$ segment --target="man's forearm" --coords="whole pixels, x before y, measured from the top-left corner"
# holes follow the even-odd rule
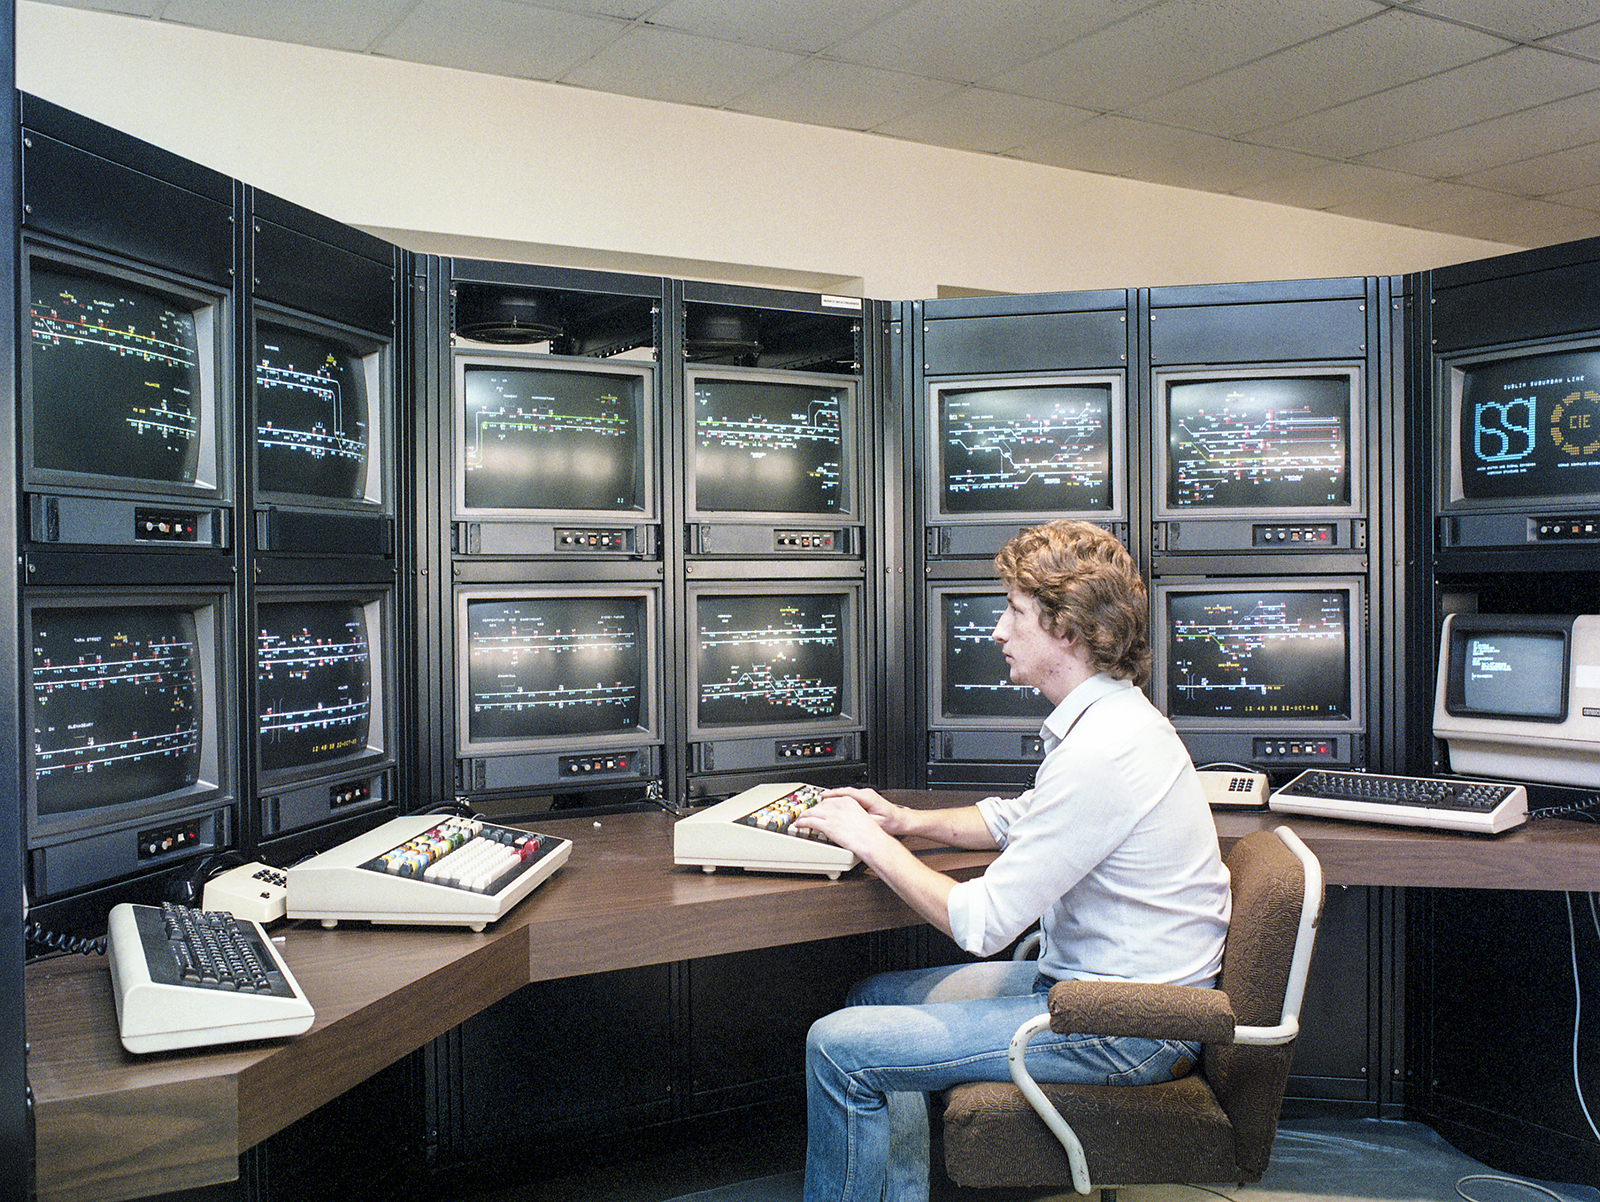
[[[897,840],[890,839],[874,845],[862,854],[868,867],[881,878],[914,910],[928,922],[947,935],[951,934],[948,912],[948,899],[956,881],[928,867]]]
[[[991,850],[997,847],[993,836],[976,805],[925,810],[909,810],[911,816],[904,833],[916,835],[944,845],[973,850]]]

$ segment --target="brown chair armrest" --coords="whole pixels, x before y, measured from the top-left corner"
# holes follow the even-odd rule
[[[1231,1044],[1236,1020],[1229,998],[1221,990],[1157,984],[1071,980],[1054,984],[1048,997],[1052,1031],[1065,1034],[1118,1035],[1161,1039],[1181,1039],[1217,1044]]]

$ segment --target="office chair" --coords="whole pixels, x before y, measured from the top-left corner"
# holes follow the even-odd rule
[[[1234,903],[1217,989],[1094,981],[1063,981],[1049,991],[1049,1013],[1021,1026],[1013,1038],[1009,1055],[1013,1083],[964,1083],[946,1092],[942,1131],[946,1172],[958,1186],[1023,1187],[1070,1184],[1078,1193],[1091,1193],[1090,1160],[1096,1181],[1132,1184],[1258,1181],[1265,1170],[1276,1131],[1323,894],[1320,864],[1291,829],[1280,827],[1241,838],[1227,857]],[[1039,1084],[1022,1062],[1027,1042],[1046,1027],[1062,1033],[1116,1034],[1201,1041],[1205,1048],[1199,1065],[1185,1078],[1141,1087]],[[1102,1202],[1115,1202],[1115,1187],[1102,1187]]]

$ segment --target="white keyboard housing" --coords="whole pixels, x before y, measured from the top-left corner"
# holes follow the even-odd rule
[[[819,874],[834,880],[860,862],[856,854],[820,838],[789,832],[788,823],[800,811],[808,807],[824,791],[814,786],[792,783],[764,783],[677,821],[674,826],[674,862],[681,866],[698,866],[710,874],[720,867],[734,867],[753,871]]]
[[[256,862],[230,868],[207,881],[203,889],[202,908],[209,911],[225,911],[242,918],[265,924],[283,918],[286,912],[287,878],[284,870]]]
[[[387,924],[461,925],[478,932],[501,917],[565,863],[573,850],[569,840],[468,819],[432,814],[403,815],[288,869],[287,917],[319,920],[328,928],[343,920]],[[443,829],[459,826],[468,836],[460,846],[448,851],[437,846]],[[445,854],[426,851],[420,845],[431,845]],[[482,858],[476,868],[470,861],[473,856]]]
[[[1527,797],[1524,785],[1503,781],[1481,781],[1447,778],[1421,778],[1308,768],[1271,795],[1269,806],[1275,812],[1493,835],[1521,826],[1528,820]]]
[[[1268,805],[1269,790],[1266,776],[1258,772],[1216,769],[1198,771],[1208,804],[1214,810],[1265,810]]]
[[[140,1054],[174,1049],[293,1036],[305,1032],[314,1022],[314,1010],[259,922],[233,920],[261,966],[266,983],[261,991],[221,988],[181,979],[169,949],[163,908],[120,903],[111,910],[108,920],[107,952],[121,1042],[128,1051]]]

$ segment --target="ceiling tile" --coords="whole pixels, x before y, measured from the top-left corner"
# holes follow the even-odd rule
[[[1540,104],[1600,87],[1600,66],[1535,49],[1519,48],[1252,134],[1263,141],[1332,158],[1355,158]]]
[[[990,76],[987,81],[993,87],[1091,109],[1113,112],[1373,15],[1378,8],[1365,0],[1325,0],[1289,5],[1271,0],[1170,0],[1012,70]]]
[[[1593,23],[1597,17],[1593,0],[1418,0],[1410,6],[1415,10],[1449,18],[1524,40],[1535,40]]]
[[[1529,158],[1461,176],[1457,182],[1530,197],[1554,198],[1573,189],[1575,185],[1586,186],[1592,181],[1600,180],[1600,141]]]
[[[1093,118],[1096,114],[1047,101],[1004,95],[984,88],[968,87],[923,108],[877,126],[875,131],[929,144],[979,152],[1001,153],[1054,136],[1073,126]]]
[[[1600,214],[1537,200],[1520,199],[1500,207],[1457,214],[1439,220],[1436,227],[1441,231],[1467,237],[1509,241],[1516,245],[1538,246],[1600,235]]]
[[[1427,181],[1414,176],[1348,163],[1323,163],[1304,173],[1240,188],[1236,194],[1242,197],[1309,209],[1327,209],[1362,198],[1372,198],[1420,186]]]
[[[559,11],[614,18],[629,21],[638,19],[649,13],[657,7],[659,0],[516,0],[516,2]]]
[[[1508,42],[1491,36],[1394,9],[1185,87],[1125,111],[1125,115],[1227,135],[1278,125],[1286,120],[1350,101],[1510,48]]]
[[[1498,242],[1538,245],[1600,208],[1600,0],[733,0],[36,0],[76,8],[135,15],[239,35],[347,50],[681,103],[715,106],[786,121],[876,132],[887,136],[1434,229],[1471,228]]]
[[[653,25],[794,53],[813,53],[827,49],[869,27],[905,5],[906,0],[737,0],[668,0],[650,13],[649,20]]]
[[[1215,192],[1231,192],[1257,183],[1303,173],[1315,164],[1309,157],[1109,115],[1101,115],[1070,129],[1063,134],[1017,148],[1012,157],[1075,169]]]
[[[1508,202],[1504,194],[1438,181],[1430,181],[1418,187],[1391,192],[1382,195],[1356,198],[1348,202],[1330,207],[1329,211],[1344,215],[1420,228],[1442,228],[1445,222],[1459,219],[1464,214],[1504,208]]]
[[[163,7],[164,0],[45,0],[58,6],[121,14],[148,18],[155,17]]]
[[[167,0],[161,19],[227,33],[344,50],[367,51],[402,20],[414,6],[415,0],[364,0],[360,4],[331,5],[321,0],[261,0],[244,6],[233,0]]]
[[[1150,0],[1010,0],[1000,5],[991,0],[916,0],[877,25],[830,49],[830,55],[848,61],[960,82],[978,82],[1150,5]]]
[[[1546,199],[1572,207],[1581,208],[1600,213],[1600,184],[1590,184],[1575,190],[1550,195]]]
[[[758,85],[727,106],[733,110],[781,120],[865,131],[936,102],[954,90],[958,85],[813,57],[801,61],[794,69],[767,83]]]
[[[1510,164],[1592,140],[1600,130],[1600,91],[1534,107],[1363,157],[1368,165],[1437,178],[1452,178]]]
[[[797,56],[641,25],[635,26],[598,53],[562,75],[562,82],[619,94],[693,105],[722,106],[795,67],[801,61]]]
[[[1600,60],[1600,21],[1565,34],[1542,40],[1540,46],[1563,50],[1592,59]]]
[[[622,22],[537,8],[508,0],[423,0],[373,51],[388,57],[512,77],[551,80],[614,40],[627,28]]]

